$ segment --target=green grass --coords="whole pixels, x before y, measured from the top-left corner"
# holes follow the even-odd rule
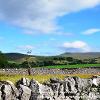
[[[75,65],[63,65],[51,66],[46,66],[46,68],[81,68],[94,67],[100,67],[100,64],[77,64]]]
[[[30,76],[26,75],[12,75],[0,74],[0,81],[6,81],[7,80],[12,81],[15,85],[16,81],[17,81],[23,77],[25,77],[31,79],[37,80],[38,82],[42,83],[49,80],[51,78],[55,77],[56,78],[63,79],[67,76],[77,76],[81,78],[90,78],[94,75],[92,74],[48,74],[44,75],[46,74],[31,75]],[[98,73],[97,75],[99,75]]]
[[[54,78],[64,79],[64,77],[69,76],[77,76],[83,78],[89,78],[93,76],[93,74],[69,74],[71,75],[65,74],[56,74],[58,75],[53,74],[41,75],[43,74],[35,75],[30,75],[32,76],[24,75],[14,75],[0,74],[0,80],[2,81],[9,80],[13,82],[14,83],[23,77],[28,77],[26,78],[32,79],[32,78],[40,82],[41,83],[42,83],[50,79],[51,78],[56,77]],[[100,64],[78,64],[76,65],[65,65],[51,66],[45,66],[45,68],[78,68],[93,67],[100,67]]]

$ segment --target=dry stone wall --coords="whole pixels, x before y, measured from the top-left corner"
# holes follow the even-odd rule
[[[36,74],[100,74],[100,68],[84,68],[70,69],[58,69],[54,68],[56,69],[44,68],[32,68],[31,71],[33,75]],[[0,73],[2,73],[6,74],[4,73],[9,74],[25,74],[23,75],[27,74],[28,74],[28,73],[27,69],[0,69]]]
[[[42,84],[38,82],[33,79],[23,78],[18,81],[17,81],[15,85],[12,82],[8,81],[0,81],[0,100],[100,100],[100,76],[94,76],[93,78],[87,79],[82,79],[78,77],[65,77],[64,81],[59,79],[53,78],[46,82],[42,83]]]

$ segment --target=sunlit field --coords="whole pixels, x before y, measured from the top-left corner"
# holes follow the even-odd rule
[[[37,80],[38,82],[42,83],[50,79],[51,78],[56,78],[63,79],[68,76],[77,76],[81,78],[91,78],[91,77],[95,75],[93,74],[69,74],[71,75],[65,74],[56,74],[52,75],[54,74],[40,75],[42,74],[36,75],[29,75],[31,76],[25,75],[10,75],[0,74],[0,81],[4,81],[8,80],[13,82],[14,83],[23,77],[25,77],[31,79]],[[99,75],[100,75],[100,74],[96,74]]]
[[[76,64],[74,65],[63,65],[51,66],[46,66],[46,68],[87,68],[96,67],[100,67],[100,64]]]

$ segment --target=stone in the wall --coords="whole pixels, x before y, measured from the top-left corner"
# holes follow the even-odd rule
[[[22,85],[20,85],[19,90],[19,100],[30,100],[31,94],[31,89],[29,87]]]
[[[21,78],[20,80],[16,82],[16,86],[19,86],[20,84],[28,87],[30,84],[30,79],[26,78]]]
[[[0,81],[0,91],[1,89],[0,93],[1,97],[0,96],[1,99],[0,100],[17,100],[17,96],[19,95],[18,92],[17,88],[16,88],[12,82],[8,81],[9,82],[5,81]]]

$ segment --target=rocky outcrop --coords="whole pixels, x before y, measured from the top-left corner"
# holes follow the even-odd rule
[[[0,81],[0,100],[100,100],[100,76],[94,76],[93,78],[89,79],[82,79],[78,77],[72,77],[68,76],[70,77],[65,77],[64,81],[59,79],[53,78],[48,81],[41,84],[33,79],[31,80],[30,80],[27,78],[23,78],[15,83],[17,84],[15,85],[9,81]]]

